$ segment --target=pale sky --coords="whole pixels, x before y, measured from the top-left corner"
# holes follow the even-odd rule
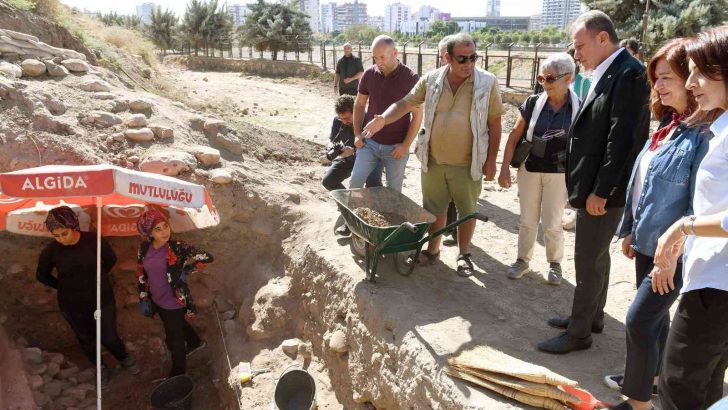
[[[120,14],[134,14],[136,5],[146,1],[151,1],[163,8],[171,8],[179,17],[184,13],[187,0],[86,0],[60,0],[63,4],[88,10],[106,12],[115,11]],[[462,0],[457,1],[447,0],[399,0],[404,4],[410,5],[413,12],[423,5],[430,5],[439,9],[443,12],[450,12],[454,16],[485,16],[485,0],[468,1]],[[506,0],[502,3],[501,16],[528,16],[541,13],[541,0]],[[369,16],[384,16],[384,6],[395,2],[395,0],[360,0],[361,4],[366,2]],[[220,4],[249,3],[244,0],[219,0]],[[320,0],[321,4],[332,0]],[[340,0],[336,2],[341,4],[345,2]]]

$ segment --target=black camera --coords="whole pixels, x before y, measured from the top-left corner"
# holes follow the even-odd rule
[[[330,161],[332,161],[342,153],[345,147],[346,146],[342,143],[343,142],[337,141],[330,146],[326,153],[326,158]]]

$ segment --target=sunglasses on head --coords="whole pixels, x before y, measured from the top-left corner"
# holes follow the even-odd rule
[[[465,64],[467,60],[473,63],[474,63],[478,60],[480,56],[476,53],[473,54],[469,56],[456,56],[454,60],[458,62],[458,64]]]
[[[546,83],[550,84],[564,77],[570,73],[565,73],[555,77],[551,75],[544,76],[542,75],[538,75],[537,77],[537,81],[542,84]]]

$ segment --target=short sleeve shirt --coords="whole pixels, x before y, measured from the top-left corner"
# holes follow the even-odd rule
[[[359,80],[353,81],[346,85],[343,80],[353,76],[360,72],[364,71],[363,65],[361,59],[353,55],[348,57],[344,56],[339,59],[337,63],[335,72],[339,75],[339,90],[350,90],[354,95],[358,87]]]
[[[447,80],[435,110],[430,138],[429,153],[437,164],[459,166],[470,166],[472,159],[472,149],[473,137],[470,119],[473,95],[474,80],[472,76],[462,83],[454,93]],[[409,103],[415,105],[420,105],[424,103],[426,96],[426,85],[432,75],[439,75],[439,72],[432,72],[425,75],[404,99]],[[490,92],[488,115],[488,119],[502,116],[503,108],[498,86],[495,82]]]
[[[368,105],[364,120],[364,124],[368,123],[376,115],[380,115],[391,105],[405,97],[416,84],[419,76],[408,67],[400,63],[393,73],[386,77],[375,64],[365,71],[360,81],[358,93],[368,96]],[[410,116],[406,115],[393,123],[386,125],[371,138],[376,142],[385,145],[393,145],[403,142],[405,138],[410,125]]]

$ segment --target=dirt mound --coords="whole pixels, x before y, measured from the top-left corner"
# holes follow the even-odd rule
[[[30,12],[19,10],[11,6],[5,0],[0,0],[0,27],[11,30],[21,32],[38,37],[42,41],[52,46],[57,47],[71,49],[83,53],[91,64],[97,65],[96,55],[88,48],[75,36],[64,27],[59,24]]]

